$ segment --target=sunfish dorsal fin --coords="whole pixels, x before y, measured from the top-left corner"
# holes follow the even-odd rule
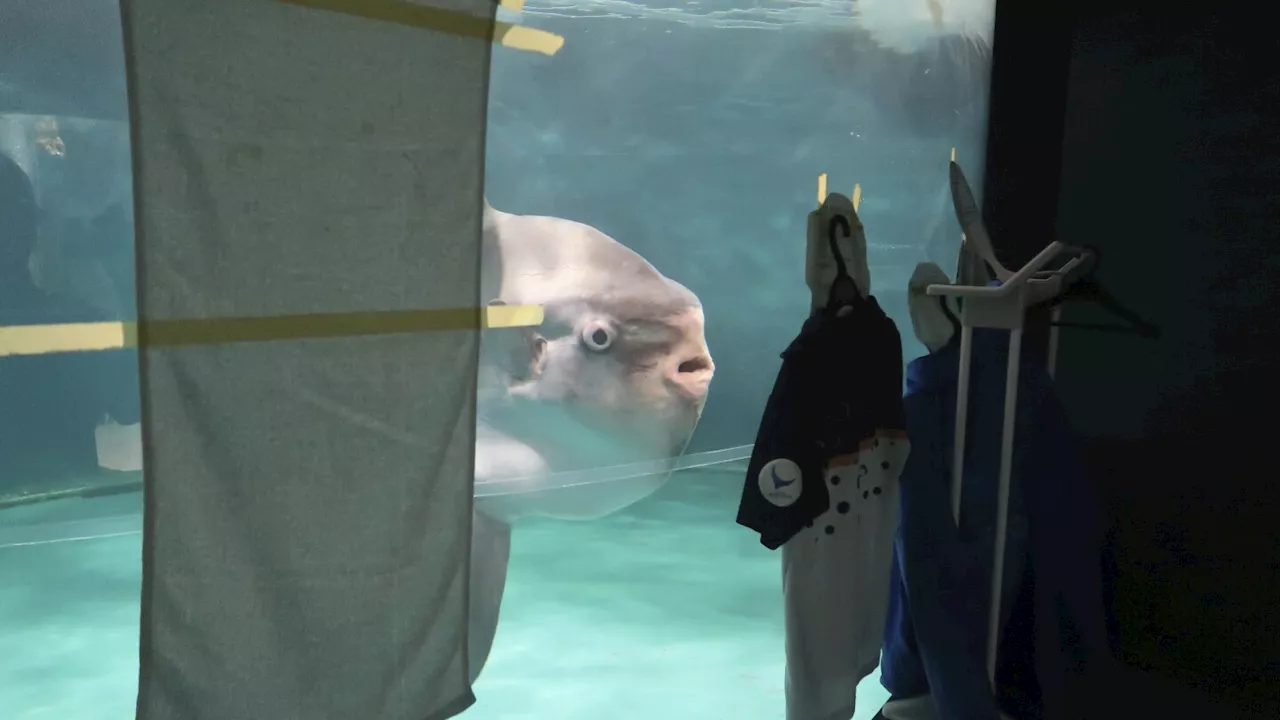
[[[487,303],[501,299],[503,268],[503,256],[498,225],[498,212],[489,202],[486,195],[482,195],[481,250],[481,265],[480,290],[483,302]]]

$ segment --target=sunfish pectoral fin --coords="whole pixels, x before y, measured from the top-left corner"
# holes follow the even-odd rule
[[[530,332],[525,337],[529,354],[528,371],[534,376],[541,376],[545,371],[548,358],[547,354],[548,342],[540,333]]]
[[[497,373],[508,385],[528,381],[543,374],[547,363],[548,340],[534,329],[525,327],[488,329],[483,331],[481,347],[481,364]]]
[[[469,589],[468,653],[470,682],[475,683],[486,662],[495,638],[502,598],[504,592],[510,553],[511,526],[475,510],[473,518]]]

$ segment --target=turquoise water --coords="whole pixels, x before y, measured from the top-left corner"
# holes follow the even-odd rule
[[[904,335],[904,361],[923,352],[910,333],[905,282],[921,259],[952,267],[960,238],[946,191],[946,167],[952,148],[974,183],[982,174],[990,51],[973,32],[877,34],[857,19],[849,1],[662,2],[531,0],[520,15],[503,11],[503,18],[562,35],[566,46],[552,58],[500,48],[494,52],[487,136],[486,198],[502,211],[563,217],[596,226],[693,291],[702,302],[716,375],[689,453],[711,452],[750,444],[782,351],[808,309],[803,275],[806,214],[815,207],[820,173],[831,191],[849,194],[858,183],[874,291]],[[640,718],[774,720],[783,716],[783,645],[780,559],[734,522],[743,468],[729,463],[682,472],[654,495],[608,517],[586,522],[528,519],[515,526],[509,577],[495,645],[479,682],[468,720],[631,720]],[[99,469],[93,429],[107,416],[127,425],[138,420],[136,354],[121,352],[0,357],[0,715],[6,720],[123,720],[132,716],[136,688],[141,550],[140,474]],[[0,326],[134,319],[132,197],[122,51],[115,0],[77,0],[52,11],[35,0],[6,0],[0,14],[0,149],[34,184],[38,239],[29,252],[0,258],[0,269],[18,267],[55,302],[35,313],[16,311],[0,281]],[[858,719],[870,718],[886,699],[873,674],[860,687]],[[0,214],[0,251],[17,226],[9,209]]]
[[[732,718],[736,720],[776,720],[783,716],[783,635],[778,558],[733,524],[741,468],[722,466],[677,474],[668,486],[645,502],[594,523],[533,520],[517,529],[503,615],[493,653],[475,689],[477,704],[462,716],[471,720],[574,720],[676,718]],[[63,500],[7,510],[0,531],[0,577],[22,579],[0,585],[0,696],[5,698],[5,720],[121,720],[132,717],[136,688],[141,499],[137,493],[81,500]],[[857,720],[869,720],[888,697],[873,675],[860,686]]]

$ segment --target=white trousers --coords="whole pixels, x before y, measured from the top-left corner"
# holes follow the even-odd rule
[[[857,684],[878,667],[888,602],[891,565],[898,514],[899,487],[898,479],[910,447],[904,437],[883,435],[864,442],[859,454],[836,457],[829,463],[825,478],[831,499],[830,510],[782,546],[782,558],[786,635],[786,720],[850,720],[855,712]]]

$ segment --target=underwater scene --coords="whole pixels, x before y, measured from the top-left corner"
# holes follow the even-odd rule
[[[810,311],[804,276],[807,217],[828,190],[855,197],[866,231],[871,290],[902,332],[904,362],[926,352],[908,329],[907,283],[918,261],[954,268],[962,236],[951,205],[947,171],[952,154],[973,179],[983,177],[995,0],[692,0],[688,2],[530,0],[502,3],[497,19],[562,38],[553,53],[493,45],[486,140],[482,305],[540,305],[545,315],[537,326],[484,331],[478,373],[470,635],[476,704],[461,715],[472,720],[637,720],[661,717],[772,720],[785,716],[781,561],[734,521],[751,445],[784,350]],[[84,339],[92,324],[137,320],[130,134],[120,18],[116,0],[13,0],[0,10],[0,716],[8,719],[119,720],[133,716],[137,691],[143,459],[137,351]],[[871,719],[888,697],[874,673],[860,685],[856,718]]]

